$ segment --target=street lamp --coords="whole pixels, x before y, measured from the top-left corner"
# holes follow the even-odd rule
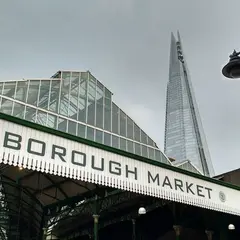
[[[235,228],[235,225],[233,224],[229,224],[228,226],[229,234],[228,232],[229,239],[234,239],[234,234],[235,230],[234,232]]]
[[[228,227],[229,230],[235,230],[235,226],[233,224],[229,224]]]
[[[139,216],[140,215],[142,215],[146,214],[146,209],[144,207],[140,207],[138,211]]]
[[[132,231],[133,229],[132,234],[133,234],[132,237],[133,240],[136,240],[136,219],[132,219],[132,229],[133,227]],[[144,215],[146,214],[146,209],[144,207],[140,207],[138,210],[138,215],[141,215],[139,216]]]
[[[240,52],[236,52],[235,49],[232,54],[229,56],[230,58],[229,62],[223,67],[222,72],[223,75],[228,78],[240,78]]]

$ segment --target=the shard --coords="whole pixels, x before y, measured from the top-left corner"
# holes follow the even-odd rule
[[[173,34],[171,35],[170,58],[169,78],[167,86],[166,114],[165,125],[165,147],[164,145],[165,154],[170,158],[174,159],[176,165],[185,160],[188,160],[202,173],[207,176],[213,176],[214,172],[208,148],[197,105],[187,66],[185,57],[183,51],[179,31],[176,39]]]

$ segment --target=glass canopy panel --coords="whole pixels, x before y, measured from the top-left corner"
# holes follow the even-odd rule
[[[86,138],[86,126],[82,124],[78,124],[78,134],[77,134],[79,137]]]
[[[25,105],[15,102],[14,101],[13,110],[13,116],[16,117],[23,119],[24,119],[25,107]]]
[[[95,125],[95,110],[96,92],[96,79],[94,78],[90,75],[90,78],[88,82],[88,98],[87,119],[87,123],[93,126]]]
[[[26,102],[27,92],[28,85],[28,81],[18,81],[17,83],[17,87],[15,97],[15,99],[23,102]]]
[[[112,135],[112,147],[117,148],[119,148],[119,137],[114,135]]]
[[[26,120],[31,122],[35,122],[36,116],[36,108],[31,107],[27,106],[26,107],[25,117],[24,117]]]
[[[133,142],[128,140],[127,143],[127,151],[131,153],[134,153],[134,146]]]
[[[141,142],[145,144],[148,144],[148,140],[147,142],[148,138],[147,140],[147,135],[142,129],[141,131]]]
[[[47,118],[47,122],[46,126],[52,128],[56,129],[57,127],[57,116],[53,115],[49,113],[48,114]]]
[[[81,73],[80,84],[79,89],[78,106],[78,120],[82,122],[86,122],[86,118],[87,102],[87,88],[88,74],[86,73]]]
[[[154,149],[149,147],[148,150],[149,155],[149,159],[155,160],[155,158]]]
[[[104,121],[103,122],[104,111],[103,113],[104,107],[104,93],[103,89],[104,89],[103,85],[97,81],[96,96],[97,100],[96,98],[96,126],[99,128],[103,129],[103,123]]]
[[[60,107],[59,112],[61,115],[68,116],[69,105],[70,91],[70,72],[63,72],[62,75],[61,87],[60,96]]]
[[[51,80],[51,86],[50,95],[49,110],[53,112],[58,113],[59,102],[60,86],[60,81],[56,80]]]
[[[105,89],[105,97],[109,99],[113,98],[112,97],[112,95],[110,91],[106,88]]]
[[[89,127],[87,127],[87,139],[92,140],[90,141],[94,141],[95,133],[94,134],[95,130],[96,129]]]
[[[14,97],[16,85],[16,81],[12,82],[5,82],[3,86],[3,92],[2,94],[7,97],[13,98]]]
[[[2,94],[3,84],[4,83],[0,82],[0,94]]]
[[[31,80],[15,82],[8,84],[0,84],[0,90],[6,85],[4,93],[11,95],[17,100],[22,102],[27,101],[27,103],[33,105],[32,107],[16,102],[14,104],[6,98],[3,98],[4,111],[15,116],[43,125],[66,132],[70,134],[89,139],[110,146],[142,156],[150,158],[154,160],[168,162],[167,158],[162,155],[160,151],[155,150],[156,144],[143,130],[112,101],[112,93],[106,88],[95,78],[88,72],[60,72],[59,75],[62,79]],[[90,126],[85,126],[86,122]]]
[[[1,108],[1,112],[6,113],[4,114],[12,115],[13,105],[13,101],[3,98],[2,97]]]
[[[148,158],[148,150],[147,146],[143,145],[142,146],[142,156]]]
[[[96,106],[96,127],[103,129],[103,108],[104,110],[103,105],[103,97],[101,98],[98,100],[97,99]]]
[[[126,115],[121,109],[120,112],[120,135],[126,137]]]
[[[103,132],[99,130],[96,130],[95,135],[95,141],[102,144],[103,142]]]
[[[77,123],[73,121],[70,121],[69,119],[68,124],[68,133],[74,135],[78,134],[77,133]]]
[[[115,103],[113,103],[112,106],[112,132],[116,134],[119,134],[119,109]]]
[[[47,113],[39,110],[37,110],[36,121],[36,123],[41,125],[46,126],[47,124]]]
[[[79,86],[80,78],[80,73],[76,72],[74,72],[71,74],[70,85],[71,83],[70,97],[69,116],[73,119],[77,120],[78,108],[79,88],[78,90]]]
[[[27,95],[27,103],[32,105],[37,106],[37,102],[39,93],[40,84],[40,80],[30,80],[29,83],[29,87]]]
[[[111,99],[105,98],[104,99],[104,128],[106,131],[110,131],[110,132],[112,131],[112,127],[111,124],[112,120],[111,119],[112,115],[111,110],[112,112],[112,106]]]
[[[141,145],[138,143],[133,144],[135,145],[135,154],[142,156],[141,155]]]
[[[68,123],[67,119],[61,118],[59,116],[58,121],[58,130],[59,130],[63,132],[67,132],[67,121]]]
[[[127,143],[126,139],[122,138],[120,138],[120,149],[126,151],[127,149]]]
[[[140,130],[139,126],[134,123],[134,137],[135,141],[141,142],[140,141]]]
[[[48,108],[49,101],[49,97],[50,91],[49,93],[50,87],[50,80],[41,80],[40,85],[39,98],[38,103],[38,107],[42,108],[47,110]]]
[[[127,137],[131,139],[133,139],[133,135],[134,137],[133,132],[133,122],[131,118],[127,116]]]
[[[111,134],[105,133],[104,134],[104,144],[108,146],[111,146],[111,136],[112,138]]]

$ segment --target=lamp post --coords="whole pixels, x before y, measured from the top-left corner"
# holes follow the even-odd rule
[[[233,239],[234,235],[235,225],[233,224],[229,224],[228,227],[230,238],[231,239]]]
[[[99,216],[98,201],[98,197],[96,194],[94,202],[94,207],[93,205],[94,209],[93,217],[94,223],[94,240],[98,240],[98,230]]]
[[[93,214],[94,224],[94,240],[98,240],[98,225],[99,215],[95,214]]]
[[[136,219],[132,219],[132,240],[136,240]]]
[[[213,233],[215,232],[208,230],[205,231],[205,232],[207,236],[207,238],[208,240],[212,240],[213,238]]]
[[[176,240],[180,240],[181,231],[182,227],[179,225],[174,225],[173,228],[175,232]]]
[[[135,240],[136,240],[136,219],[132,219],[132,239]],[[144,207],[140,207],[138,211],[138,214],[139,216],[147,214],[146,213],[146,209]]]
[[[240,78],[240,52],[236,52],[235,49],[232,54],[229,56],[230,58],[229,62],[223,67],[222,72],[223,75],[228,78]]]

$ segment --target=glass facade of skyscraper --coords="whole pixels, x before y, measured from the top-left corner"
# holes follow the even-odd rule
[[[201,121],[190,78],[182,47],[179,32],[177,41],[172,33],[171,39],[170,60],[169,79],[167,87],[166,119],[165,126],[165,153],[167,156],[175,159],[176,163],[186,160],[190,160],[193,165],[197,167],[204,175],[211,176],[214,174],[213,168]]]
[[[168,159],[158,148],[156,144],[129,116],[112,101],[113,94],[89,72],[58,71],[53,77],[46,79],[32,79],[0,82],[0,112],[33,122],[38,124],[97,142],[109,146],[129,152],[157,161],[170,164]]]

